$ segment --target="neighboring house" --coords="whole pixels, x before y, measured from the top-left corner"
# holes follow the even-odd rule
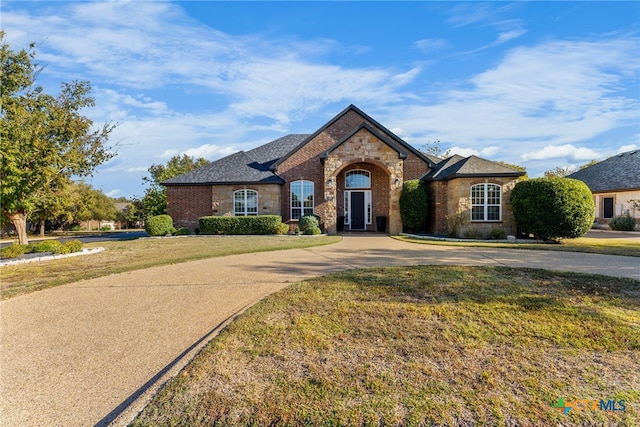
[[[418,151],[352,104],[311,135],[288,135],[246,152],[242,151],[220,159],[198,169],[162,182],[167,189],[167,210],[176,227],[197,228],[199,217],[211,215],[244,215],[277,214],[290,224],[295,224],[302,215],[318,214],[326,231],[331,234],[341,231],[376,231],[379,217],[385,220],[387,233],[396,234],[403,231],[399,208],[399,202],[404,180],[423,179],[428,184],[429,208],[426,213],[429,233],[446,234],[449,230],[446,218],[461,214],[464,221],[459,231],[480,236],[487,235],[493,228],[500,227],[508,234],[516,234],[516,228],[509,202],[510,193],[521,172],[475,156],[441,159]]]
[[[628,213],[638,221],[640,217],[640,210],[634,206],[633,201],[640,203],[640,149],[621,153],[569,175],[567,177],[584,181],[594,195],[595,207],[595,215],[597,223],[604,223],[613,218]]]

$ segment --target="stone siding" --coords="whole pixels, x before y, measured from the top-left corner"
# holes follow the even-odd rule
[[[439,230],[446,232],[450,230],[441,228],[442,222],[446,226],[446,216],[462,215],[464,219],[459,231],[458,237],[487,238],[494,228],[502,229],[506,235],[516,235],[517,230],[514,216],[511,207],[510,198],[511,192],[518,180],[509,177],[501,178],[497,177],[495,178],[459,178],[448,181],[446,193],[448,200],[445,218],[436,217],[436,222],[440,225]],[[482,183],[488,183],[500,185],[502,188],[502,217],[501,221],[471,222],[471,186]],[[437,210],[437,215],[442,215],[442,210]]]

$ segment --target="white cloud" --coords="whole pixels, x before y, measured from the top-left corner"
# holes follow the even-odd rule
[[[449,149],[451,154],[457,154],[461,156],[466,157],[473,155],[488,158],[490,159],[496,155],[502,149],[498,146],[491,146],[485,147],[479,150],[471,148],[467,148],[463,147],[454,146]]]
[[[635,144],[631,144],[629,145],[624,145],[618,148],[616,154],[622,153],[638,149],[639,147],[639,146]]]
[[[540,150],[522,154],[521,158],[526,161],[533,160],[544,160],[558,158],[568,158],[576,160],[589,160],[599,158],[600,154],[593,150],[582,147],[576,147],[570,144],[564,144],[566,145],[557,146],[549,145]]]
[[[449,43],[443,39],[422,39],[415,42],[414,45],[415,47],[425,53],[429,53],[435,51],[442,50],[450,47]]]

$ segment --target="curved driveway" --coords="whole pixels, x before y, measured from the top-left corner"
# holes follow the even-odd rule
[[[639,258],[562,252],[494,249],[421,245],[407,243],[380,235],[345,236],[338,244],[312,248],[230,256],[159,267],[83,281],[22,296],[0,302],[0,425],[61,426],[126,425],[166,380],[177,373],[205,343],[238,314],[265,296],[286,287],[290,283],[331,272],[361,267],[422,264],[491,265],[540,268],[602,274],[640,279]]]

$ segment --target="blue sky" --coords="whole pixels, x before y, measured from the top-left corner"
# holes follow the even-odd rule
[[[640,147],[640,2],[162,2],[158,1],[98,2],[14,2],[2,0],[1,25],[12,48],[19,49],[37,42],[37,62],[45,67],[37,82],[56,94],[62,81],[91,80],[96,106],[84,113],[98,124],[111,121],[119,123],[110,140],[117,145],[118,156],[100,167],[89,182],[111,196],[143,196],[143,177],[151,164],[165,164],[172,156],[184,154],[214,160],[240,150],[247,150],[290,133],[312,133],[352,103],[417,148],[439,139],[442,147],[466,156],[471,154],[525,166],[532,177],[558,166],[577,166]]]

